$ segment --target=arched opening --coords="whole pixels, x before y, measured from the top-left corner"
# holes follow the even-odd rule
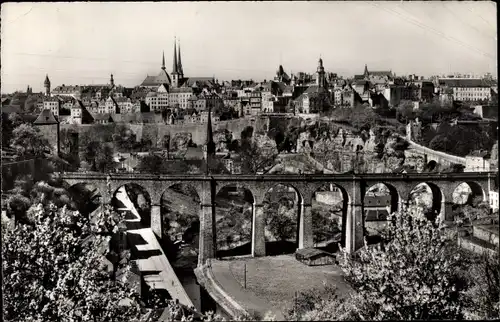
[[[193,269],[196,267],[199,250],[199,237],[200,223],[199,219],[200,199],[195,188],[187,184],[179,183],[168,187],[163,193],[160,200],[160,209],[162,224],[162,240],[165,240],[166,247],[165,251],[171,262],[174,267],[181,266],[186,269],[189,267]],[[175,253],[174,257],[171,253]]]
[[[125,220],[127,224],[127,229],[137,229],[151,227],[151,199],[146,189],[138,184],[132,183],[128,183],[121,186],[114,192],[111,202],[111,204],[116,211],[120,213],[125,213]]]
[[[425,171],[428,172],[436,172],[438,169],[438,163],[434,160],[432,160],[428,162],[425,168]]]
[[[453,192],[452,197],[453,198],[452,213],[453,218],[464,223],[472,224],[473,221],[486,217],[490,215],[490,208],[489,204],[483,203],[486,199],[485,193],[480,184],[473,182],[463,182],[456,187]]]
[[[220,258],[225,257],[247,255],[251,255],[252,235],[252,224],[254,197],[250,190],[237,185],[229,185],[223,187],[217,194],[215,198],[216,216],[216,222],[215,226],[216,232],[216,257]]]
[[[300,211],[299,212],[302,202],[302,198],[299,192],[294,187],[286,185],[278,184],[267,191],[264,197],[263,206],[263,212],[265,216],[265,229],[266,255],[274,255],[294,253],[298,247],[299,237],[299,231],[298,227]]]
[[[97,187],[88,183],[83,182],[75,184],[67,188],[68,194],[72,202],[74,209],[79,211],[83,216],[87,217],[98,208],[103,202],[101,193]]]
[[[442,201],[444,201],[444,197],[440,189],[435,185],[431,183],[420,183],[413,188],[410,193],[409,198],[409,214],[417,216],[422,216],[432,221],[436,220],[441,212],[442,208]]]
[[[195,188],[188,184],[178,183],[167,188],[163,193],[160,200],[160,209],[162,224],[162,236],[161,245],[176,274],[194,305],[198,310],[201,309],[202,301],[201,291],[194,272],[198,262],[199,248],[200,224],[199,216],[200,208],[200,198]]]
[[[378,183],[373,185],[366,191],[363,202],[364,206],[364,234],[368,244],[376,243],[381,240],[381,232],[385,229],[389,215],[394,212],[397,211],[399,198],[397,191],[393,186],[383,183]]]
[[[348,198],[346,192],[340,187],[332,183],[321,185],[316,191],[313,196],[311,206],[313,229],[313,239],[314,247],[332,253],[339,250],[339,245],[345,245],[345,228],[348,204]]]
[[[477,205],[485,200],[485,193],[480,184],[473,182],[463,182],[456,187],[453,192],[453,203],[459,205]]]

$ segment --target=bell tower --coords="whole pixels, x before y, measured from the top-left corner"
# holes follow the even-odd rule
[[[322,62],[321,56],[319,59],[317,71],[318,75],[317,80],[317,85],[321,88],[325,87],[325,73],[323,65],[323,60]]]
[[[48,77],[48,74],[46,74],[46,77],[44,82],[45,94],[45,95],[50,96],[50,91],[51,85],[50,81]]]

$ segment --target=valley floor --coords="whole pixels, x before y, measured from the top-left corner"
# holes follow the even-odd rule
[[[235,301],[248,311],[257,311],[262,317],[270,310],[278,320],[283,320],[286,313],[294,304],[296,292],[305,291],[313,289],[321,293],[325,285],[336,286],[339,296],[347,295],[351,289],[344,279],[341,268],[336,265],[314,266],[308,266],[296,260],[294,255],[282,255],[255,258],[249,257],[243,257],[224,260],[212,260],[212,269],[214,277],[224,290],[232,296]],[[246,289],[244,279],[244,271],[246,263]]]

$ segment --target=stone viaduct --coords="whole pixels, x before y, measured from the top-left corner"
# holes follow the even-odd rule
[[[200,221],[200,238],[198,266],[202,265],[216,254],[215,197],[222,188],[228,186],[235,186],[247,189],[253,194],[252,247],[251,256],[264,256],[266,252],[265,247],[265,213],[263,213],[263,203],[265,195],[270,189],[279,184],[293,187],[299,196],[298,247],[303,248],[313,247],[312,201],[316,191],[326,184],[334,184],[341,190],[344,202],[343,209],[343,242],[348,252],[353,252],[364,246],[364,197],[367,190],[376,183],[383,183],[389,188],[392,198],[392,211],[399,209],[409,201],[412,188],[421,183],[426,183],[431,189],[433,196],[433,208],[439,215],[439,220],[450,220],[453,193],[457,186],[465,182],[470,186],[473,195],[481,197],[484,201],[488,201],[489,189],[496,174],[490,173],[457,173],[385,174],[339,174],[292,175],[159,175],[136,173],[109,174],[76,172],[61,174],[62,179],[70,186],[83,183],[92,185],[98,189],[105,202],[109,202],[118,188],[128,183],[141,185],[149,195],[151,202],[151,227],[159,239],[162,235],[162,224],[160,207],[163,191],[176,184],[185,184],[194,188],[200,199],[199,217]]]

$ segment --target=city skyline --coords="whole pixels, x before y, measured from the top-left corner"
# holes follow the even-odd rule
[[[174,37],[181,40],[183,65],[186,75],[213,76],[219,80],[242,79],[260,80],[273,78],[280,63],[287,72],[314,72],[318,58],[322,57],[326,70],[346,77],[362,73],[366,63],[369,70],[391,70],[398,75],[415,74],[426,76],[458,72],[480,74],[489,72],[496,76],[496,4],[492,2],[282,2],[198,3],[10,3],[2,5],[2,92],[10,92],[31,86],[34,91],[42,91],[46,73],[54,85],[105,84],[113,73],[116,83],[128,86],[139,85],[146,75],[156,75],[161,66],[162,51],[165,53],[167,71],[171,73]]]

